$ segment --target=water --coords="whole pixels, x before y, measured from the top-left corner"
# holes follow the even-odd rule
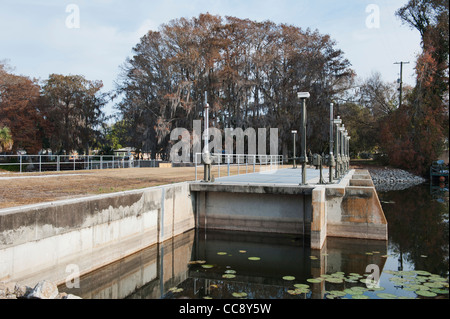
[[[448,210],[448,192],[438,198],[432,196],[430,187],[426,184],[401,191],[378,193],[389,225],[389,242],[380,241],[328,238],[322,251],[310,250],[308,238],[288,235],[278,235],[217,231],[191,231],[161,245],[153,246],[137,254],[81,278],[79,289],[59,289],[85,298],[106,299],[126,298],[135,299],[210,299],[248,298],[253,299],[299,299],[368,298],[372,299],[389,298],[429,298],[420,295],[429,294],[435,298],[448,298],[449,245]],[[368,289],[366,278],[373,279],[369,283],[374,285]],[[316,279],[317,283],[312,283],[310,279]]]

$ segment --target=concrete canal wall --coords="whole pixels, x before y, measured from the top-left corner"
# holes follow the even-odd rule
[[[387,223],[370,176],[367,171],[351,171],[339,184],[302,186],[288,185],[203,183],[199,182],[183,183],[145,189],[0,210],[0,281],[16,281],[32,286],[43,278],[61,285],[75,270],[77,275],[82,275],[119,260],[155,244],[162,243],[195,228],[306,235],[311,237],[311,249],[323,249],[326,237],[336,237],[387,240]]]
[[[195,195],[196,201],[196,223],[199,228],[210,229],[310,235],[312,249],[321,249],[327,237],[337,237],[382,240],[387,240],[387,223],[369,172],[361,170],[351,170],[338,184],[305,186],[276,184],[242,184],[216,183],[212,184],[202,183],[191,183],[191,190]]]
[[[194,212],[188,183],[182,183],[133,191],[56,202],[1,210],[0,215],[0,281],[16,280],[30,285],[48,276],[56,283],[63,283],[71,273],[66,269],[68,265],[74,266],[77,272],[81,275],[137,252],[154,244],[163,242],[187,231],[195,228]]]
[[[311,229],[311,245],[313,249],[322,249],[326,237],[335,237],[379,240],[388,241],[388,236],[387,221],[370,175],[368,171],[362,170],[355,171],[353,170],[342,179],[339,184],[319,186],[313,190],[312,197],[313,215]]]

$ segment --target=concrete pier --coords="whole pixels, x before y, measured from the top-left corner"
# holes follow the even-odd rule
[[[336,184],[319,185],[319,171],[312,169],[307,170],[308,177],[306,185],[299,185],[301,178],[301,170],[285,169],[268,173],[259,173],[222,178],[213,183],[205,183],[199,182],[190,184],[190,191],[195,193],[196,203],[196,223],[199,228],[275,233],[282,233],[304,235],[311,236],[311,249],[321,249],[327,236],[336,237],[387,240],[387,223],[374,186],[369,173],[361,170],[357,171],[352,170]]]

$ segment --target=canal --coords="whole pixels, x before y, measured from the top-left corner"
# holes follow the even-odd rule
[[[378,299],[430,298],[448,299],[448,279],[449,263],[448,192],[433,191],[427,183],[404,190],[378,193],[388,222],[389,238],[388,242],[356,239],[328,238],[322,250],[310,250],[309,238],[287,235],[195,230],[184,234],[162,244],[150,247],[136,254],[80,278],[78,285],[70,289],[64,284],[59,289],[89,299],[224,299],[237,298],[260,299]]]

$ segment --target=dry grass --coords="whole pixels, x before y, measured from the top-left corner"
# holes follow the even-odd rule
[[[132,168],[130,169],[117,169],[82,171],[66,172],[28,173],[21,174],[17,173],[6,173],[0,174],[0,209],[5,208],[39,203],[98,194],[111,193],[129,190],[138,189],[162,185],[195,180],[195,168]],[[248,167],[246,171],[245,166],[239,168],[239,174],[253,173],[253,167]],[[202,180],[203,174],[203,168],[198,168],[198,178]],[[221,171],[222,177],[227,175],[227,168],[222,166]],[[234,166],[231,171],[231,175],[235,175],[238,171]],[[213,176],[218,177],[218,172],[216,167],[213,171]],[[6,177],[21,177],[7,180]]]

